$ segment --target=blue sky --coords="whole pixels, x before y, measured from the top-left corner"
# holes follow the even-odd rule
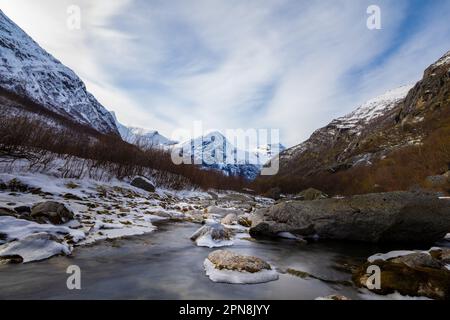
[[[444,0],[307,0],[114,0],[0,0],[2,10],[47,50],[78,73],[91,91],[105,107],[116,112],[122,122],[129,125],[158,130],[169,137],[178,128],[191,128],[194,121],[203,121],[205,129],[276,128],[281,130],[282,142],[289,146],[302,142],[316,129],[349,112],[365,101],[393,88],[419,80],[425,68],[450,49],[450,1]],[[74,3],[81,8],[82,27],[79,31],[66,28],[67,7]],[[382,30],[368,30],[366,8],[373,3],[381,8]]]

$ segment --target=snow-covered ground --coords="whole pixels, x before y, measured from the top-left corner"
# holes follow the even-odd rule
[[[31,208],[35,204],[48,201],[53,201],[64,204],[75,215],[75,219],[66,225],[57,226],[49,224],[42,224],[9,216],[0,216],[0,256],[21,256],[24,262],[41,260],[57,254],[70,254],[75,246],[90,244],[100,240],[119,238],[150,233],[156,229],[152,222],[167,219],[188,219],[194,206],[188,204],[202,200],[206,201],[211,198],[207,193],[191,191],[186,191],[179,194],[175,191],[159,189],[153,194],[133,187],[126,182],[117,180],[111,181],[107,183],[89,179],[81,180],[59,178],[39,173],[9,174],[3,172],[0,176],[0,183],[8,184],[11,180],[18,181],[34,192],[21,192],[8,190],[0,191],[0,207],[11,210],[18,207],[26,207]]]
[[[30,216],[22,216],[17,212],[12,216],[0,216],[0,257],[21,257],[24,262],[38,261],[60,254],[71,254],[75,246],[92,244],[98,241],[146,234],[156,230],[154,222],[164,220],[189,221],[219,223],[223,215],[216,212],[228,213],[236,208],[232,200],[220,201],[221,207],[217,207],[217,198],[224,199],[237,193],[214,191],[216,195],[192,189],[185,189],[180,191],[163,188],[158,188],[152,193],[131,186],[130,179],[120,180],[109,177],[103,180],[90,179],[83,175],[83,179],[74,179],[62,178],[64,162],[56,159],[46,170],[30,170],[26,160],[17,161],[13,164],[0,160],[0,187],[0,207],[7,212],[14,212],[19,207],[31,208],[38,203],[53,201],[62,204],[75,215],[73,220],[64,225],[40,224]],[[223,242],[213,240],[210,235],[205,235],[196,241],[199,246],[213,247],[233,244],[233,240]],[[269,205],[271,200],[259,197],[253,197],[260,207]],[[227,226],[235,233],[243,232],[248,234],[248,229],[237,225]],[[242,194],[237,194],[238,199],[246,196]],[[212,211],[208,214],[208,208]]]

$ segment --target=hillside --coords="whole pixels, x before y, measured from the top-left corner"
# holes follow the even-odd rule
[[[107,134],[111,133],[118,134],[114,120],[110,114],[95,98],[92,94],[87,91],[84,83],[75,73],[43,49],[0,10],[0,82],[1,96],[14,96],[14,100],[22,100],[22,104],[33,105],[33,112],[40,112],[42,108],[48,113],[64,117],[66,120],[90,127],[99,132]],[[24,110],[20,105],[18,109]]]
[[[318,130],[305,142],[283,152],[280,158],[280,172],[276,177],[260,178],[258,182],[263,191],[278,185],[283,191],[294,193],[312,186],[331,193],[359,193],[408,189],[414,186],[422,185],[427,176],[443,174],[450,169],[450,51],[425,71],[423,79],[414,86],[406,86],[391,91],[366,103],[347,116],[334,120],[328,125]]]

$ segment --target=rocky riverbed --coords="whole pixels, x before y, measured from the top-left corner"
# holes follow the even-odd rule
[[[322,199],[311,201],[288,200],[275,204],[273,200],[242,193],[224,192],[175,191],[156,188],[148,179],[102,183],[98,181],[60,179],[39,174],[16,176],[1,174],[0,179],[0,282],[9,286],[1,291],[4,297],[33,298],[191,298],[329,299],[333,300],[422,297],[437,299],[448,299],[449,276],[448,241],[444,240],[448,209],[447,203],[430,195],[413,196],[407,193],[399,193],[339,199]],[[80,292],[65,292],[65,267],[76,264],[87,277],[83,282],[90,289]],[[371,293],[367,288],[367,268],[374,264],[381,268],[381,280],[386,286]],[[423,235],[415,243],[400,236],[420,234],[419,227]],[[411,278],[407,286],[401,286],[403,276]],[[441,223],[433,222],[436,215],[441,217]],[[342,242],[342,240],[359,240],[359,242]],[[388,234],[389,230],[396,233],[395,237]],[[428,242],[437,247],[431,249]],[[48,288],[40,292],[36,288]],[[370,230],[370,223],[376,226]]]

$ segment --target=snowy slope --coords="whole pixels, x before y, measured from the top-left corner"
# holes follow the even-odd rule
[[[406,85],[389,91],[382,95],[368,101],[360,106],[354,111],[342,117],[335,119],[325,127],[317,130],[308,140],[301,144],[287,150],[282,153],[282,159],[287,160],[309,151],[318,147],[325,142],[329,143],[330,141],[335,140],[344,135],[349,137],[353,136],[358,137],[363,129],[367,127],[370,123],[375,121],[397,106],[407,95],[409,91],[413,88],[413,85]]]
[[[335,124],[337,128],[358,129],[373,120],[383,115],[394,108],[398,103],[406,97],[408,93],[413,87],[413,85],[406,85],[393,90],[391,90],[382,95],[368,101],[349,114],[345,116],[332,121],[331,125]]]
[[[129,143],[137,145],[137,146],[146,148],[147,147],[164,148],[169,147],[176,144],[177,142],[171,140],[162,135],[157,131],[148,131],[140,128],[128,127],[119,122],[114,112],[110,112],[113,117],[116,125],[123,140]]]
[[[90,126],[101,133],[117,133],[117,129],[110,113],[87,91],[84,83],[72,70],[65,66],[44,50],[0,10],[0,87],[22,97],[27,98],[51,111],[68,118],[78,123]]]

